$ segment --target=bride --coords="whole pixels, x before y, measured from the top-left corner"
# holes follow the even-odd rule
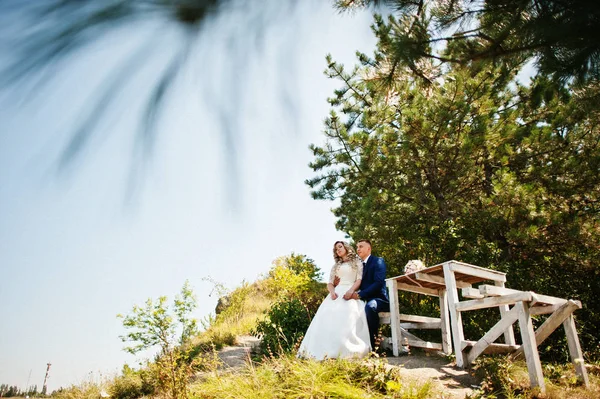
[[[360,287],[364,265],[351,246],[345,242],[337,241],[334,245],[334,255],[335,263],[331,271],[328,286],[329,294],[321,304],[310,325],[300,346],[298,353],[298,357],[314,358],[320,360],[326,358],[345,358],[366,356],[371,351],[368,326],[363,301],[351,298],[354,292]],[[340,279],[339,284],[335,287],[333,283],[336,276]]]

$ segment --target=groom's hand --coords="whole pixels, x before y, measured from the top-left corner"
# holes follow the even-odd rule
[[[340,280],[341,279],[337,276],[334,277],[333,286],[336,287],[337,287],[338,283],[339,285]]]

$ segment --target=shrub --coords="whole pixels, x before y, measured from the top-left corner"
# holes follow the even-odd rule
[[[600,397],[600,380],[593,372],[589,374],[590,388],[583,386],[576,376],[572,364],[543,363],[543,372],[546,384],[546,394],[540,397],[538,389],[530,389],[530,382],[526,365],[524,361],[511,361],[504,357],[481,357],[476,360],[473,370],[482,381],[481,387],[482,391],[472,398],[488,398],[492,397],[529,399],[541,397],[552,399],[583,399]]]
[[[253,333],[257,337],[262,338],[261,349],[262,353],[278,354],[291,352],[303,337],[309,325],[313,315],[307,307],[297,298],[293,298],[275,303],[268,311],[265,320],[259,322]]]
[[[118,315],[123,321],[123,326],[129,331],[125,336],[121,336],[122,341],[134,344],[124,349],[130,353],[135,354],[143,350],[160,347],[160,353],[149,367],[154,382],[158,391],[171,399],[187,398],[187,383],[193,371],[193,367],[189,361],[189,356],[185,353],[189,347],[191,338],[197,333],[196,320],[189,316],[197,305],[195,296],[187,280],[180,293],[175,299],[171,309],[167,305],[167,298],[163,296],[156,301],[148,299],[144,306],[134,306],[131,314],[126,316]],[[136,380],[124,381],[127,395],[134,394],[137,388]]]
[[[99,384],[91,382],[85,382],[77,386],[73,384],[73,386],[55,391],[52,396],[58,399],[98,399],[100,396],[103,387]]]
[[[148,369],[134,370],[127,365],[124,365],[122,375],[115,378],[112,382],[108,389],[108,392],[113,399],[133,399],[153,394],[155,391],[155,387]]]

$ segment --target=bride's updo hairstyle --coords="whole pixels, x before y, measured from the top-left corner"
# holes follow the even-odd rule
[[[333,256],[336,264],[340,264],[344,262],[342,258],[337,255],[336,248],[336,244],[341,243],[347,251],[347,255],[348,261],[359,260],[359,258],[354,249],[354,248],[344,241],[337,241],[334,243],[333,250]]]

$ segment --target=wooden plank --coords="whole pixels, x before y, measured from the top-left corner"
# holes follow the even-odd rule
[[[422,340],[416,340],[408,339],[407,338],[406,343],[410,346],[429,349],[434,349],[439,351],[443,351],[442,344],[438,343],[430,342]]]
[[[539,303],[549,305],[559,305],[563,304],[567,302],[567,299],[554,297],[552,296],[544,295],[536,293],[537,300],[536,303]]]
[[[421,316],[416,315],[402,314],[400,312],[399,317],[400,321],[406,322],[421,323],[429,323],[440,322],[441,320],[440,318]]]
[[[480,291],[476,288],[471,288],[462,288],[461,292],[462,298],[479,299],[484,298],[484,295],[480,293]]]
[[[418,337],[403,329],[402,330],[402,335],[404,338],[404,342],[410,346],[431,349],[442,350],[442,344],[425,341]]]
[[[441,329],[441,322],[427,323],[402,323],[401,321],[400,326],[405,329]]]
[[[566,333],[568,346],[571,359],[577,375],[581,378],[585,385],[585,386],[589,388],[589,382],[587,372],[585,366],[582,352],[577,334],[573,316],[571,313],[568,318],[563,323],[564,328]]]
[[[510,289],[504,287],[493,285],[483,284],[478,287],[478,289],[481,295],[488,296],[498,296],[521,292],[521,291]]]
[[[561,305],[559,309],[546,319],[542,325],[535,331],[536,346],[539,346],[544,340],[548,338],[553,331],[557,328],[572,314],[574,310],[578,309],[578,304],[574,301],[570,301],[562,305]],[[522,348],[510,357],[514,359],[522,358],[523,354],[523,348]]]
[[[467,354],[467,362],[470,364],[480,355],[484,352],[484,350],[506,331],[506,329],[512,325],[518,318],[518,313],[519,309],[512,307],[514,308],[502,316],[501,320],[488,331],[471,349]]]
[[[505,273],[499,272],[492,270],[483,268],[473,265],[466,264],[461,262],[452,261],[448,264],[451,264],[452,271],[459,273],[477,277],[487,280],[498,281],[506,282],[506,278]]]
[[[544,315],[553,313],[557,311],[559,308],[565,304],[561,305],[545,305],[547,306],[542,305],[530,307],[530,314],[533,315]]]
[[[517,350],[522,346],[518,345],[510,345],[498,343],[491,343],[483,352],[483,354],[504,354],[513,352]],[[466,340],[468,341],[463,341],[463,349],[466,349],[475,345],[477,341],[472,341]]]
[[[399,312],[398,289],[398,284],[396,280],[387,280],[386,284],[388,289],[390,304],[390,318],[392,341],[392,351],[394,356],[399,356],[399,348],[401,336],[401,332],[399,324]]]
[[[447,292],[448,308],[450,315],[452,333],[453,345],[456,357],[456,363],[458,367],[463,368],[465,364],[465,361],[462,349],[462,341],[464,341],[464,337],[461,314],[456,307],[459,302],[458,294],[455,277],[453,269],[453,262],[447,262],[443,264],[444,278]]]
[[[515,345],[516,343],[514,333],[513,325],[512,324],[505,330],[504,335],[504,339],[505,343],[511,345]],[[501,317],[503,317],[507,313],[508,313],[510,309],[509,305],[503,305],[499,306]],[[504,286],[504,282],[496,281],[495,282],[495,286],[502,288],[506,288]]]
[[[448,303],[447,292],[445,289],[439,291],[440,315],[440,324],[442,339],[442,350],[444,354],[449,355],[452,353],[451,332],[449,316]]]
[[[477,299],[465,301],[460,302],[456,304],[456,308],[459,312],[486,308],[499,306],[504,305],[514,304],[521,301],[532,301],[532,293],[528,292],[518,292],[518,293],[500,296],[498,297],[488,297],[481,299]]]
[[[525,292],[499,286],[495,286],[484,284],[479,286],[479,290],[482,295],[487,296],[499,296],[513,294],[521,292]],[[535,302],[539,303],[551,305],[558,304],[562,304],[566,303],[566,299],[544,295],[536,293],[531,293],[536,295]],[[531,303],[530,306],[534,306]]]
[[[530,307],[530,314],[533,315],[539,315],[550,314],[555,312],[561,308],[564,304],[555,304],[557,305],[537,306]],[[570,300],[567,302],[575,304],[580,310],[582,307],[581,302],[578,300]]]
[[[395,282],[396,282],[397,288],[401,290],[416,293],[434,296],[438,296],[438,290],[433,288],[421,287],[416,286],[404,283],[397,282],[396,280],[391,280]]]
[[[545,393],[545,384],[544,380],[536,342],[535,341],[535,335],[532,322],[529,311],[529,305],[525,302],[517,302],[514,307],[518,310],[518,316],[524,352],[529,374],[531,385],[531,387],[539,387],[541,393]]]
[[[444,287],[445,287],[445,281],[443,277],[441,276],[432,275],[421,272],[417,272],[415,275],[416,280],[428,282],[438,284]],[[457,287],[460,288],[464,288],[471,287],[471,284],[466,282],[461,282],[457,281]]]

